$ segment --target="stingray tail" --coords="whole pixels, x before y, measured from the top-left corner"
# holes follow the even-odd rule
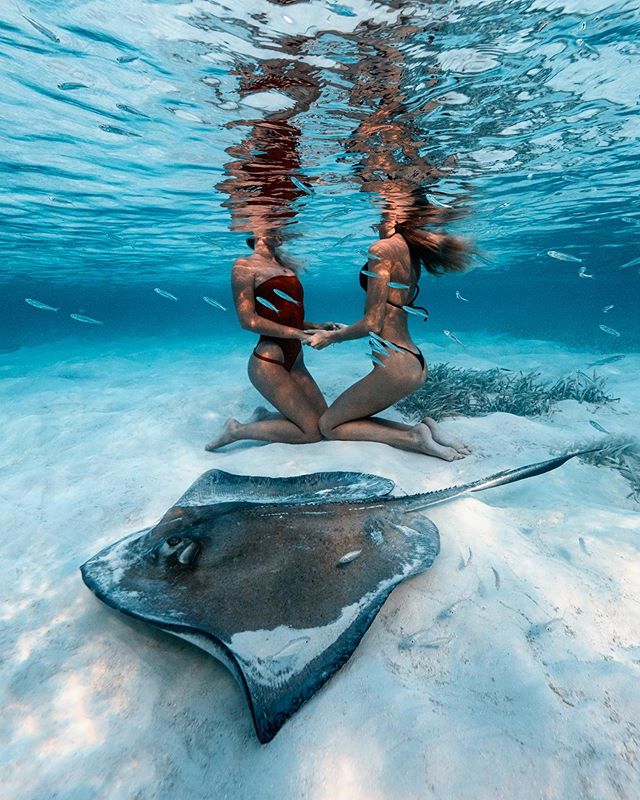
[[[601,447],[587,449],[571,452],[551,459],[525,466],[502,471],[470,483],[455,486],[418,495],[413,498],[418,503],[406,511],[416,511],[447,500],[474,492],[519,481],[526,478],[543,474],[559,467],[572,458],[598,451]]]

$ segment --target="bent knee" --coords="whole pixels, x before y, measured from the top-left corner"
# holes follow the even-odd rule
[[[303,439],[304,443],[315,443],[321,441],[323,437],[318,427],[311,430],[307,429],[303,430]]]
[[[318,424],[320,434],[326,439],[331,439],[335,438],[335,426],[332,422],[330,418],[327,414],[323,414],[320,418]]]
[[[301,440],[304,443],[315,443],[321,441],[323,437],[319,428],[318,420],[313,421],[300,426],[302,431]]]

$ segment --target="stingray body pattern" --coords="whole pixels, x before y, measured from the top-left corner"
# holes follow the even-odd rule
[[[423,508],[459,496],[553,470],[578,453],[572,453],[543,462],[503,472],[472,483],[408,497],[392,497],[393,481],[376,476],[349,472],[317,473],[288,478],[240,476],[214,470],[204,473],[154,527],[130,535],[103,550],[81,566],[83,581],[105,604],[200,646],[227,665],[245,693],[260,743],[269,742],[290,716],[324,684],[349,658],[389,594],[400,582],[429,568],[440,550],[439,532],[435,524],[421,513]]]

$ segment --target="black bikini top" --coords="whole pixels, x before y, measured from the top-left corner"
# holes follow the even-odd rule
[[[426,321],[429,313],[427,309],[423,307],[414,305],[420,291],[419,286],[416,284],[414,293],[411,299],[406,304],[397,304],[389,300],[385,301],[390,305],[403,311],[404,306],[424,312],[425,316],[423,321]],[[368,269],[368,263],[361,268],[359,275],[359,282],[362,289],[366,292],[368,285],[368,276],[366,272]]]

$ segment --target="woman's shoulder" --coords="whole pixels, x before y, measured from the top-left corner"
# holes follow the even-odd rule
[[[400,234],[396,234],[388,238],[378,240],[371,245],[368,249],[369,254],[379,258],[386,258],[396,260],[408,254],[409,250],[408,246],[404,238]]]
[[[250,257],[240,257],[234,262],[231,273],[232,280],[243,283],[255,280],[257,269],[257,265],[253,263]]]
[[[256,270],[256,265],[250,256],[243,256],[235,259],[232,270],[239,272],[252,272]]]

